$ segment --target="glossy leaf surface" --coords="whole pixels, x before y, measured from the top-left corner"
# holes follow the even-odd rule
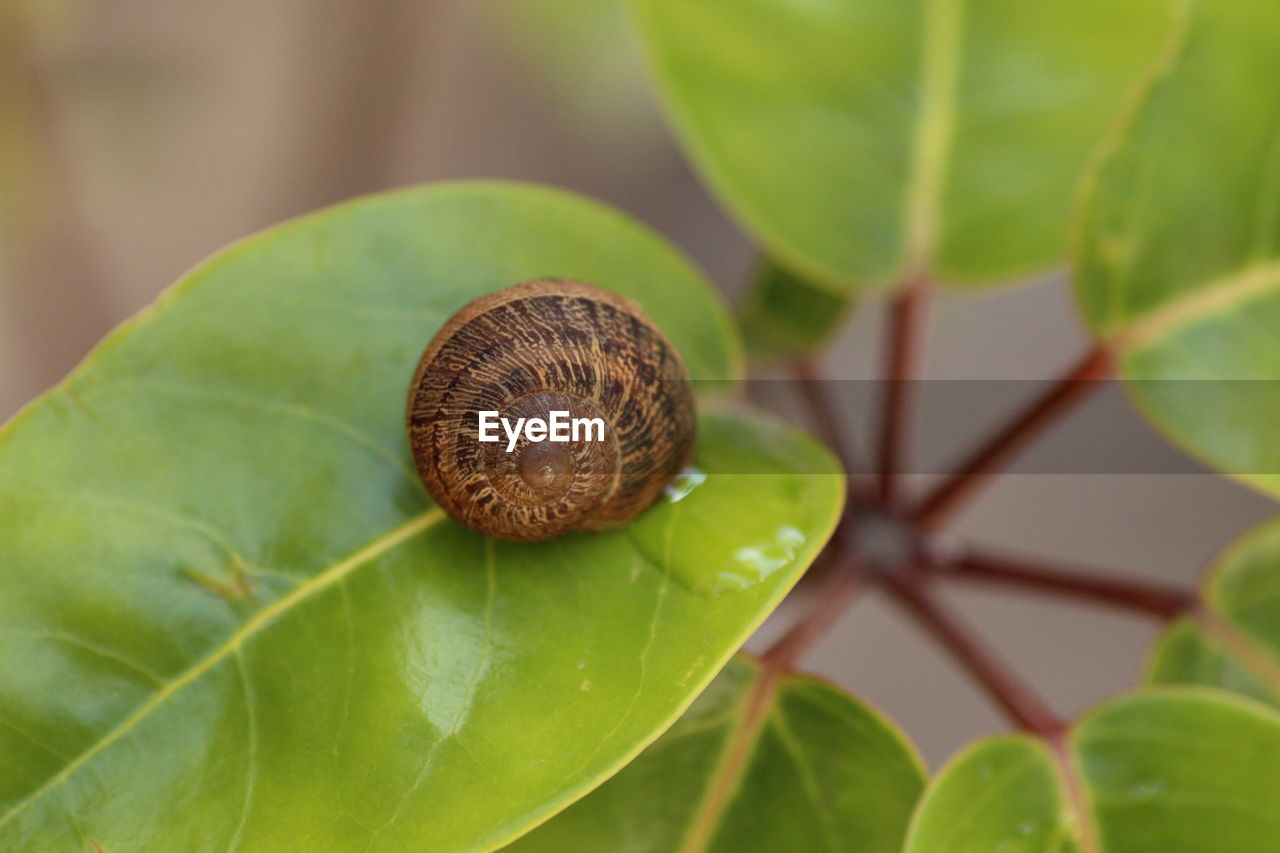
[[[1273,494],[1280,494],[1280,359],[1275,342],[1280,319],[1280,107],[1273,85],[1280,76],[1280,6],[1243,0],[1194,2],[1150,89],[1132,116],[1118,130],[1083,202],[1076,279],[1081,305],[1096,333],[1119,352],[1120,370],[1139,404],[1173,439],[1216,467]]]
[[[1280,706],[1280,523],[1272,521],[1249,534],[1222,556],[1202,583],[1203,613],[1177,621],[1159,641],[1150,663],[1148,678],[1154,684],[1196,684],[1220,687]]]
[[[910,853],[985,853],[996,850],[1009,853],[1065,853],[1079,849],[1074,842],[1079,825],[1069,810],[1054,758],[1044,743],[1028,736],[1004,736],[981,741],[954,758],[932,783],[913,822],[906,850]]]
[[[1067,738],[1067,760],[1059,759],[1045,743],[1026,736],[1002,736],[971,747],[945,768],[930,787],[912,824],[909,853],[1067,853],[1264,853],[1280,846],[1280,729],[1280,716],[1271,708],[1218,691],[1199,688],[1165,689],[1124,696],[1085,716]]]
[[[1188,689],[1132,695],[1110,703],[1082,720],[1072,738],[1075,761],[1081,769],[1101,850],[1109,853],[1268,853],[1280,847],[1280,760],[1280,717],[1272,709],[1216,691]]]
[[[924,784],[924,771],[913,749],[890,723],[830,684],[807,677],[770,675],[744,656],[727,667],[675,726],[605,785],[509,848],[510,853],[560,853],[572,850],[642,853],[721,853],[774,853],[791,850],[819,853],[899,853],[910,816]]]
[[[1079,173],[1144,66],[1155,56],[1167,33],[1170,0],[859,0],[631,0],[673,119],[698,167],[755,237],[783,264],[836,290],[890,285],[920,268],[948,283],[981,284],[1022,276],[1055,264],[1064,256],[1073,194]]]
[[[11,850],[373,849],[485,850],[501,845],[613,773],[675,719],[781,597],[828,534],[840,509],[842,482],[829,455],[809,439],[765,421],[725,412],[703,412],[697,470],[663,503],[624,530],[520,546],[482,540],[431,508],[408,463],[402,415],[408,382],[421,349],[451,311],[477,296],[530,276],[565,275],[599,283],[640,301],[682,352],[694,377],[732,377],[738,361],[727,317],[700,276],[666,244],[617,213],[574,197],[521,185],[447,185],[370,198],[290,223],[238,243],[195,270],[158,304],[107,341],[71,378],[0,431],[0,848]]]

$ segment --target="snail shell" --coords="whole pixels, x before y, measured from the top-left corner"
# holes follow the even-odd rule
[[[685,371],[673,347],[635,303],[599,288],[567,279],[541,279],[518,284],[476,300],[461,309],[443,327],[425,350],[409,391],[408,430],[415,467],[428,491],[450,516],[481,534],[512,541],[536,541],[576,530],[600,530],[626,523],[651,505],[691,458],[695,434],[695,407]],[[517,418],[548,418],[552,411],[567,411],[570,418],[601,418],[605,424],[603,440],[530,441],[523,431],[511,453],[503,430],[497,443],[479,441],[480,411],[495,411],[514,425]]]

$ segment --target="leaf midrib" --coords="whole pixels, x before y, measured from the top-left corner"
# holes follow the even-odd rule
[[[906,202],[906,276],[928,271],[935,251],[940,218],[940,207],[946,168],[953,143],[957,88],[960,70],[961,29],[963,25],[962,0],[922,0],[924,19],[923,25],[921,77],[921,105],[914,136],[913,160]]]
[[[159,690],[115,727],[39,788],[14,806],[0,818],[0,827],[4,826],[28,807],[71,777],[78,770],[133,729],[160,705],[241,648],[245,642],[277,617],[304,601],[345,579],[350,573],[374,560],[444,519],[446,515],[438,508],[433,508],[371,541],[350,555],[294,587],[285,595],[257,611],[221,644]]]
[[[1112,344],[1120,350],[1134,351],[1191,326],[1204,319],[1230,311],[1252,300],[1280,291],[1280,261],[1266,264],[1256,265],[1212,281],[1207,285],[1164,304],[1152,311],[1135,319],[1111,335]]]
[[[1196,624],[1210,637],[1226,650],[1231,658],[1253,676],[1274,696],[1280,699],[1280,662],[1259,642],[1217,609],[1210,606],[1197,611],[1194,615]]]
[[[1080,853],[1102,853],[1101,834],[1094,809],[1088,782],[1077,755],[1069,744],[1070,734],[1048,741],[1047,745],[1061,790],[1065,812],[1076,819],[1076,832],[1072,833],[1070,826],[1064,827],[1068,837],[1075,841]]]
[[[719,823],[731,801],[736,784],[740,781],[748,760],[755,748],[784,676],[783,672],[777,668],[763,667],[758,669],[755,678],[741,704],[742,709],[695,812],[694,816],[679,848],[680,853],[701,853],[708,849]]]

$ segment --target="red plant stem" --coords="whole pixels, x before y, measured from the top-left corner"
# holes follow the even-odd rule
[[[1161,584],[1107,577],[1099,574],[976,552],[971,552],[935,565],[940,576],[981,582],[1009,584],[1073,596],[1152,615],[1163,620],[1173,619],[1192,610],[1197,600],[1193,592]]]
[[[905,458],[910,436],[911,383],[917,375],[921,348],[920,343],[924,310],[927,306],[927,282],[923,276],[916,276],[892,302],[889,309],[889,330],[886,342],[881,428],[878,451],[878,489],[881,503],[887,506],[896,502],[899,477],[905,465]]]
[[[934,527],[942,523],[964,505],[990,474],[1002,467],[1031,440],[1056,421],[1103,384],[1100,380],[1110,377],[1113,371],[1111,354],[1105,346],[1097,345],[1048,389],[1030,404],[1005,427],[979,448],[949,477],[922,501],[914,514],[916,521],[924,527]]]
[[[805,611],[787,632],[767,649],[760,658],[766,668],[787,671],[794,669],[799,660],[830,630],[857,596],[862,584],[860,565],[847,549],[846,537],[841,528],[819,560],[828,572],[823,584],[804,603]]]
[[[1063,721],[1015,674],[990,650],[981,643],[927,588],[927,577],[916,572],[908,574],[888,573],[878,576],[900,604],[940,641],[941,645],[976,679],[1013,722],[1022,729],[1049,739],[1057,738],[1066,729]]]
[[[855,487],[855,480],[865,469],[859,458],[851,431],[838,415],[838,407],[820,378],[813,362],[809,360],[799,360],[792,365],[791,370],[820,438],[836,452],[848,478],[851,497],[858,498],[858,491]]]

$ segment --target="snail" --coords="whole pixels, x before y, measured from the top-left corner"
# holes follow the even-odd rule
[[[419,477],[439,506],[468,529],[507,541],[537,541],[572,531],[598,531],[624,524],[652,505],[691,458],[695,436],[694,402],[684,369],[673,347],[637,304],[603,289],[568,279],[539,279],[518,284],[470,302],[447,321],[423,353],[410,388],[407,416],[410,447]]]

